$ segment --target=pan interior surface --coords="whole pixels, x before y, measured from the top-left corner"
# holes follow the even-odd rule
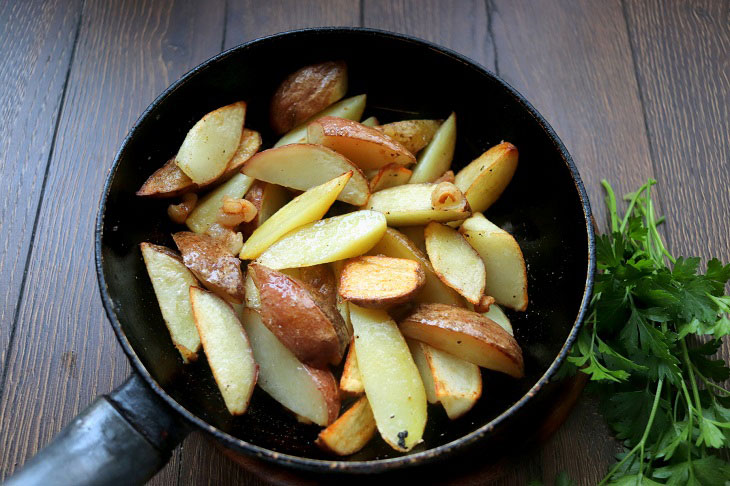
[[[125,349],[180,406],[219,430],[263,449],[310,459],[333,459],[312,444],[320,428],[301,423],[258,388],[245,415],[234,418],[228,415],[203,354],[198,362],[184,366],[171,342],[141,257],[139,243],[146,241],[175,248],[170,234],[180,229],[165,216],[169,200],[141,199],[134,194],[149,175],[175,154],[189,128],[206,112],[239,99],[248,102],[246,126],[262,133],[265,149],[278,140],[268,125],[268,103],[275,88],[286,75],[304,65],[327,60],[345,59],[349,68],[349,96],[367,93],[367,107],[364,117],[375,115],[383,123],[404,119],[429,118],[445,119],[453,110],[457,115],[458,143],[453,165],[454,172],[503,139],[519,147],[519,167],[506,192],[484,215],[514,235],[527,261],[530,304],[526,312],[507,312],[524,353],[526,376],[520,380],[483,370],[484,392],[476,407],[461,419],[450,422],[440,406],[429,406],[429,418],[423,441],[410,455],[458,440],[484,426],[520,399],[540,380],[558,355],[579,316],[590,271],[589,228],[579,182],[575,181],[567,154],[540,117],[531,111],[518,95],[499,80],[461,58],[428,45],[405,38],[365,30],[335,29],[303,31],[264,39],[229,51],[197,69],[162,95],[142,117],[121,150],[109,183],[101,231],[102,294]],[[403,456],[376,437],[364,450],[341,461],[369,461]]]

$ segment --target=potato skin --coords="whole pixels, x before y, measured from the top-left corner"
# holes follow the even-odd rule
[[[290,75],[284,80],[273,95],[270,107],[270,122],[272,127],[277,134],[282,134],[289,131],[328,106],[344,97],[347,90],[347,65],[342,61],[330,61],[303,67]]]
[[[386,308],[409,301],[425,284],[425,271],[419,261],[381,256],[362,256],[349,259],[345,265],[340,280],[339,290],[341,297],[362,307],[375,308]]]
[[[240,266],[240,260],[231,254],[224,244],[207,235],[190,232],[179,232],[172,235],[174,240],[182,255],[183,262],[206,288],[229,302],[241,304],[244,298],[244,281]]]
[[[452,340],[461,345],[464,340],[464,346],[470,345],[471,351],[478,347],[481,352],[497,356],[504,365],[499,370],[518,378],[524,376],[524,365],[522,351],[516,340],[500,326],[487,317],[467,309],[443,304],[420,304],[413,313],[402,321],[399,326],[404,336],[422,341],[434,347],[481,366],[488,367],[476,360],[459,355],[447,342]]]
[[[382,125],[375,128],[401,144],[414,155],[429,144],[442,122],[442,120],[404,120]]]
[[[255,285],[259,291],[261,306],[260,312],[264,324],[301,362],[316,368],[325,368],[329,364],[340,363],[348,340],[342,346],[341,337],[337,331],[337,325],[330,320],[339,317],[341,327],[345,327],[339,312],[325,312],[320,306],[307,285],[285,274],[254,262],[248,265],[248,269]]]
[[[317,387],[321,392],[327,405],[327,410],[328,418],[327,425],[332,424],[338,417],[340,410],[341,401],[339,393],[337,381],[330,370],[320,369],[305,365],[307,371]]]

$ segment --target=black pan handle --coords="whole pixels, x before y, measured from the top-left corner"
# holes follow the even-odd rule
[[[66,485],[72,486],[109,485],[132,485],[143,484],[158,472],[169,460],[171,452],[189,431],[173,410],[156,395],[137,374],[133,374],[119,387],[109,394],[98,398],[75,418],[43,449],[25,464],[22,469],[6,481],[5,486]]]

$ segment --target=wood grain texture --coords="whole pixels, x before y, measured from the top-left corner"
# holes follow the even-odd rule
[[[31,241],[36,214],[42,191],[45,171],[53,144],[57,119],[69,68],[79,19],[81,2],[43,1],[0,2],[0,52],[4,53],[0,59],[0,178],[3,182],[0,194],[0,233],[3,237],[0,253],[0,358],[0,376],[3,375],[26,263]]]
[[[224,5],[191,1],[170,3],[86,1],[76,53],[59,122],[57,141],[48,172],[46,195],[42,202],[24,292],[19,311],[15,345],[11,349],[4,394],[0,403],[0,474],[4,477],[10,474],[96,396],[109,391],[126,377],[131,369],[105,317],[98,294],[93,262],[93,226],[103,181],[119,144],[129,128],[149,102],[180,75],[220,49]],[[174,460],[155,482],[159,484],[176,483],[177,468]]]
[[[224,47],[227,49],[256,38],[289,30],[311,27],[334,26],[359,26],[360,4],[359,0],[330,0],[326,1],[312,0],[284,0],[263,2],[255,0],[229,0],[227,15],[226,32]]]
[[[480,0],[363,0],[363,26],[387,30],[412,35],[444,46],[466,55],[490,70],[494,70],[494,50],[489,38],[486,5],[486,1]]]

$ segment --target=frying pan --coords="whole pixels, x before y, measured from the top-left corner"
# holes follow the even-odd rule
[[[96,226],[96,265],[102,302],[120,343],[135,371],[120,388],[98,399],[6,484],[130,484],[144,482],[165,464],[175,446],[190,429],[202,430],[230,451],[299,470],[327,473],[379,473],[442,460],[478,442],[482,447],[513,430],[520,421],[534,412],[579,330],[590,296],[595,265],[594,236],[587,196],[570,155],[544,118],[515,90],[487,70],[453,51],[407,36],[361,28],[320,28],[294,31],[258,39],[229,50],[201,64],[167,89],[146,109],[123,142],[105,183]],[[526,313],[508,312],[525,357],[526,377],[520,380],[483,370],[484,396],[464,418],[450,422],[439,408],[431,406],[423,443],[407,454],[396,453],[378,438],[352,457],[334,459],[312,445],[319,428],[302,424],[257,388],[246,415],[234,418],[227,413],[204,358],[184,367],[166,329],[139,251],[139,242],[147,241],[174,247],[170,234],[176,230],[164,212],[169,201],[141,199],[133,195],[147,177],[177,150],[191,125],[211,109],[242,99],[248,102],[246,126],[261,131],[266,146],[277,140],[268,125],[268,103],[274,89],[287,74],[304,65],[343,58],[349,66],[349,95],[367,93],[366,116],[376,115],[381,123],[411,118],[446,118],[453,109],[458,116],[458,142],[453,167],[455,171],[501,140],[513,142],[520,150],[520,163],[513,180],[499,201],[487,211],[488,218],[515,235],[527,260],[530,303]]]

